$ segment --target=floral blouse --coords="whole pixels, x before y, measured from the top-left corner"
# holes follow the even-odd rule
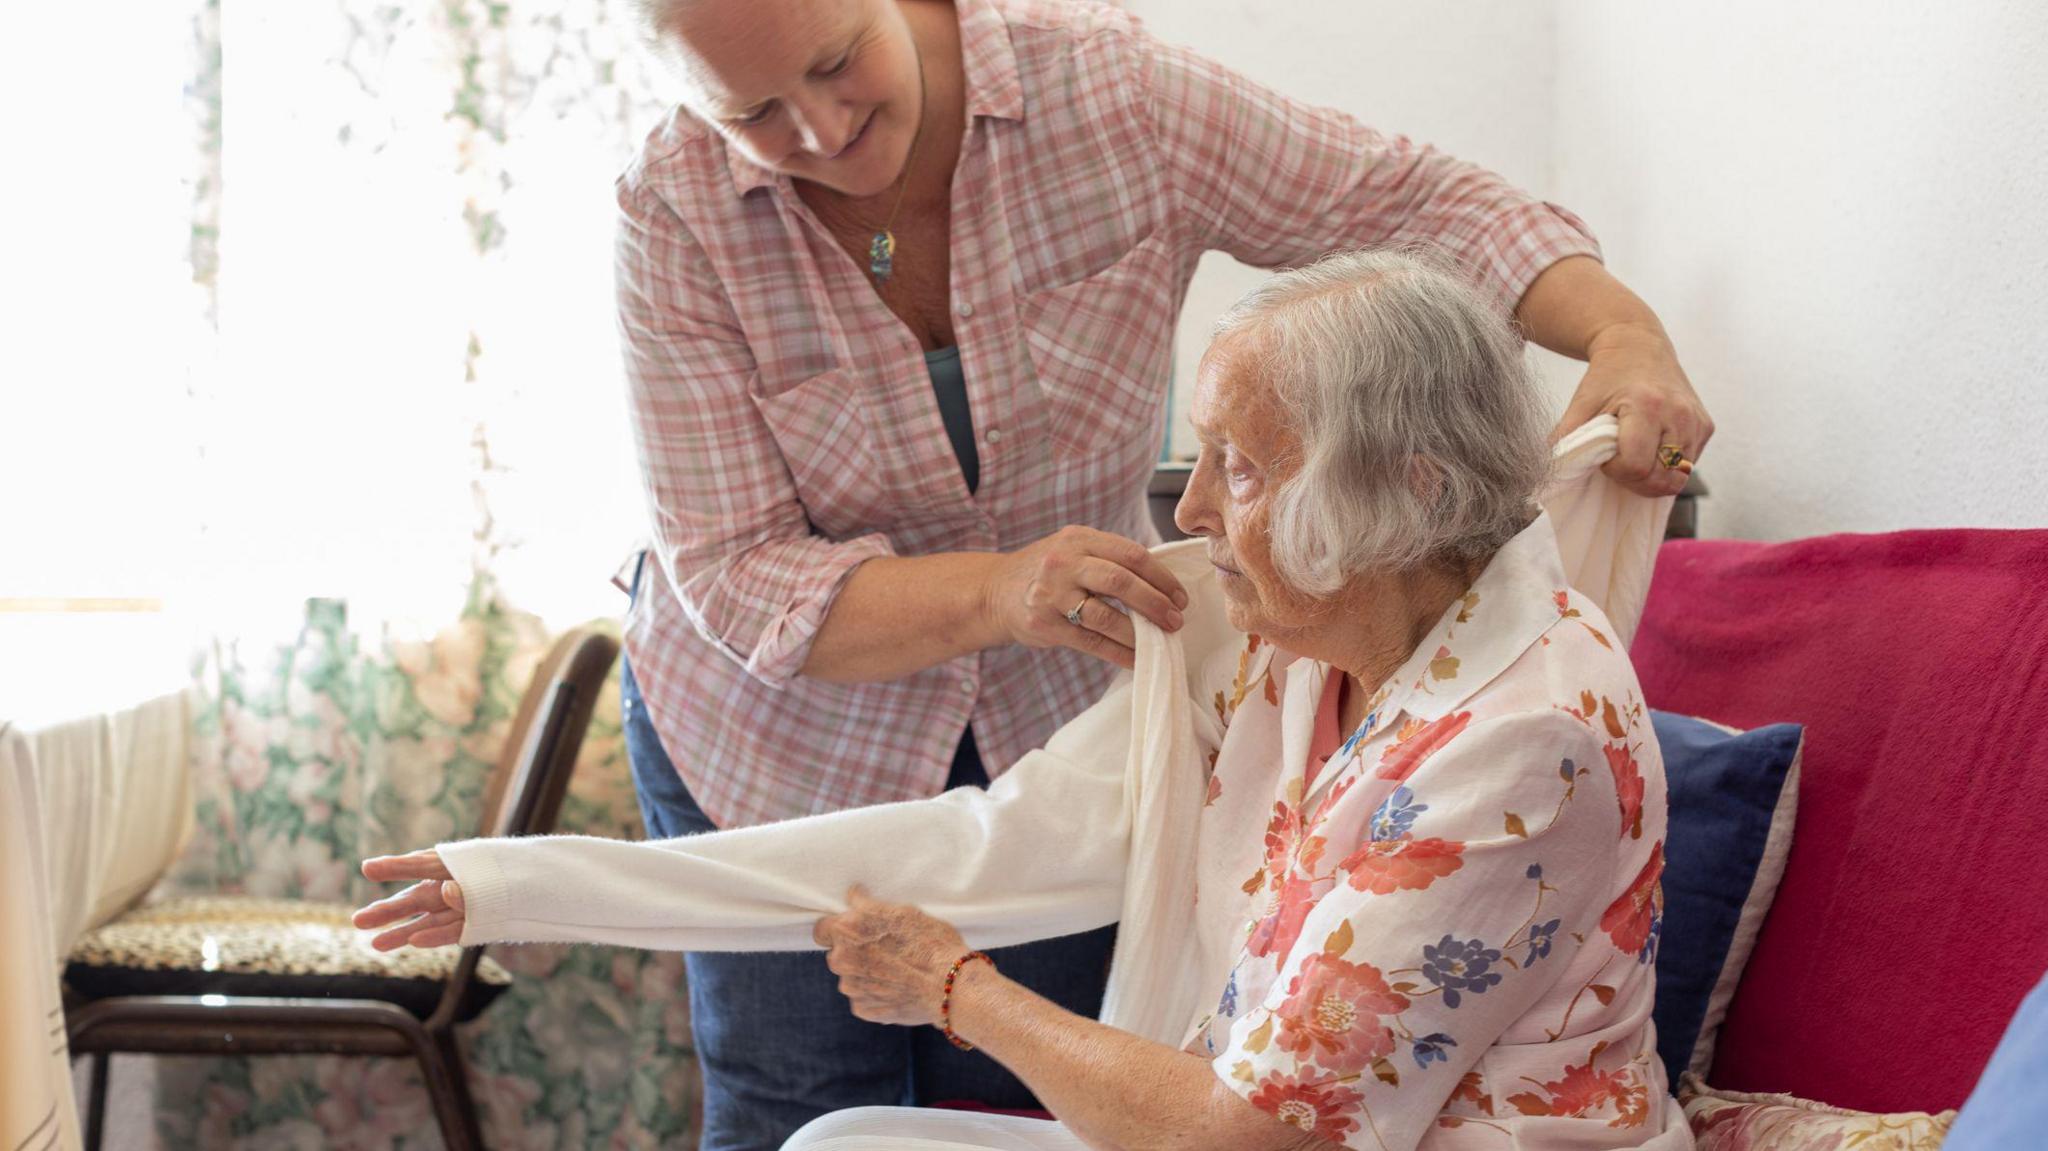
[[[1211,1015],[1197,1023],[1188,1049],[1211,1056],[1218,1077],[1258,1108],[1332,1141],[1370,1151],[1428,1148],[1690,1148],[1691,1139],[1656,1056],[1651,1016],[1667,806],[1661,762],[1635,676],[1599,609],[1565,586],[1549,518],[1541,516],[1505,547],[1373,700],[1358,732],[1335,731],[1335,675],[1327,664],[1292,659],[1256,638],[1208,677],[1224,732],[1210,782],[1203,841],[1218,844],[1264,824],[1263,853],[1205,857],[1199,898],[1245,904],[1244,937]]]

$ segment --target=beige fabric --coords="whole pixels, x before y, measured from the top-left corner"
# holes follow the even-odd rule
[[[59,988],[60,966],[80,933],[117,915],[143,895],[173,862],[194,822],[186,741],[191,712],[189,695],[177,692],[126,710],[30,729],[0,727],[0,1149],[33,1151],[80,1146]]]
[[[0,724],[0,1149],[76,1151],[81,1146],[64,1027],[43,844],[44,827],[30,742],[25,734]]]
[[[191,830],[194,817],[187,744],[194,699],[184,692],[165,695],[129,709],[57,723],[28,733],[47,837],[46,851],[55,960],[61,960],[82,933],[111,919],[138,901],[171,866]]]

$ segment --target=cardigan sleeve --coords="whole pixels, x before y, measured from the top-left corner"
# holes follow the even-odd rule
[[[1133,721],[1132,679],[1123,674],[1099,702],[1057,732],[1045,748],[1028,754],[986,790],[960,788],[931,799],[877,806],[658,842],[631,842],[579,836],[479,839],[441,845],[437,850],[466,897],[463,945],[502,941],[571,941],[665,950],[762,951],[813,949],[812,926],[822,916],[844,910],[848,888],[859,883],[877,898],[914,904],[955,926],[973,947],[1001,946],[1087,930],[1118,920],[1131,832],[1124,777]]]

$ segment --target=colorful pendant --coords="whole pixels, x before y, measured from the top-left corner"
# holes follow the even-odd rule
[[[870,246],[870,272],[878,282],[886,282],[893,273],[893,258],[896,242],[892,232],[885,230],[875,233]]]

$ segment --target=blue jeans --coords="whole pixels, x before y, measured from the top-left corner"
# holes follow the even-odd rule
[[[685,955],[695,1046],[704,1085],[702,1151],[775,1151],[801,1125],[829,1111],[868,1105],[917,1105],[950,1100],[975,1100],[1001,1109],[1039,1106],[1025,1085],[982,1052],[959,1052],[935,1029],[874,1024],[855,1018],[819,952],[795,953],[694,953]],[[1003,974],[1079,1015],[1098,1016],[1116,930],[1112,927],[990,952]],[[670,838],[716,830],[689,793],[660,743],[629,665],[621,668],[621,705],[625,740],[648,836]],[[948,786],[986,786],[987,778],[968,732],[955,759]]]

